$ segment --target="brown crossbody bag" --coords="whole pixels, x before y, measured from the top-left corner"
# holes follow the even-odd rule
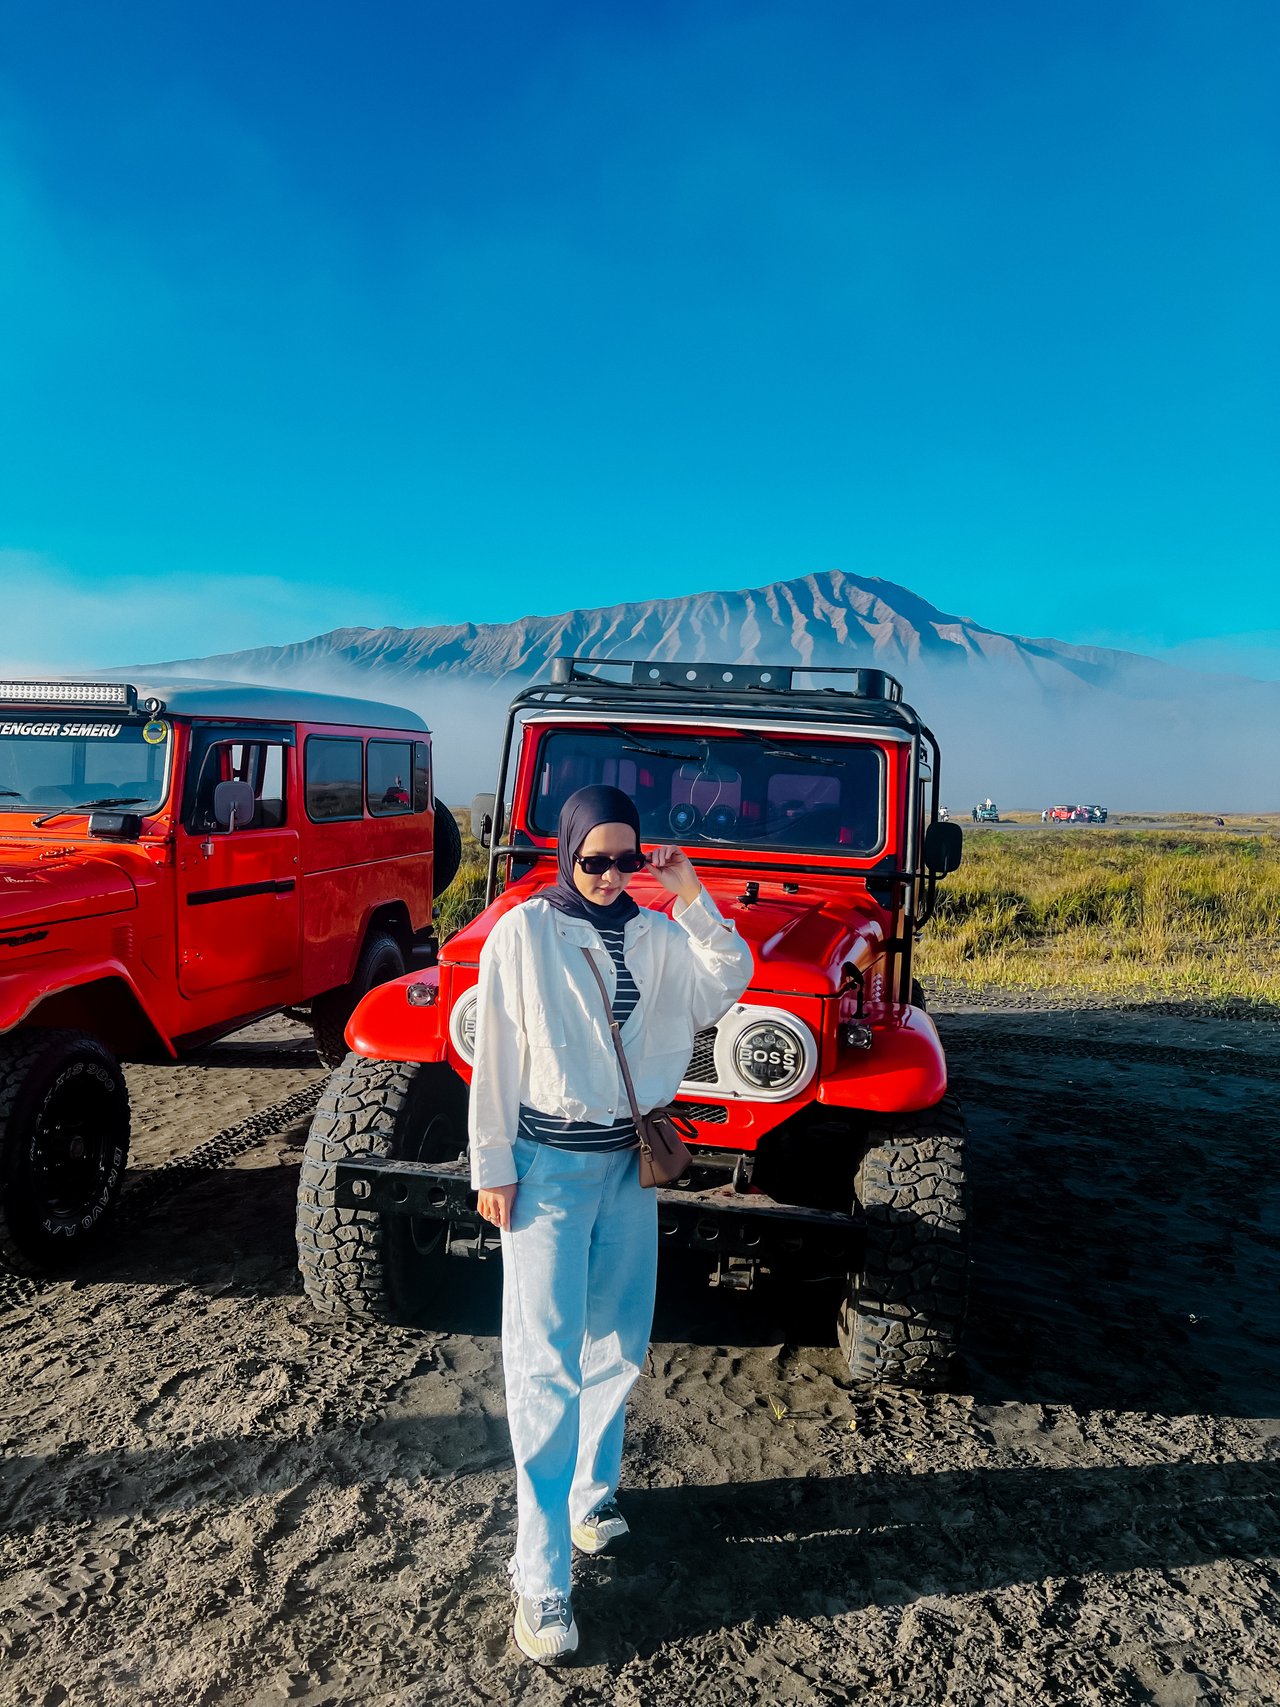
[[[697,1136],[695,1127],[669,1105],[655,1108],[647,1114],[640,1113],[626,1056],[620,1037],[620,1025],[614,1017],[606,985],[589,949],[584,946],[582,951],[600,990],[608,1015],[610,1032],[617,1055],[639,1141],[639,1180],[643,1187],[651,1188],[676,1181],[690,1166],[692,1158],[684,1140]]]

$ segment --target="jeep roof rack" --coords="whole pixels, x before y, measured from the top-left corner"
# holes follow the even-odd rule
[[[855,666],[768,665],[562,656],[551,661],[550,681],[533,682],[514,697],[512,712],[540,704],[625,715],[626,709],[674,714],[801,714],[814,723],[893,725],[916,733],[923,728],[915,712],[903,699],[901,684],[884,670]],[[841,678],[840,685],[809,686],[807,678]]]
[[[885,671],[857,666],[810,666],[698,663],[676,660],[639,660],[565,656],[554,658],[551,668],[551,684],[562,685],[577,682],[619,687],[671,687],[689,691],[721,693],[739,691],[770,694],[800,692],[843,693],[857,698],[901,702],[902,685]],[[795,675],[852,677],[850,686],[797,689],[794,683]],[[621,681],[598,673],[610,669],[630,671],[629,679]]]

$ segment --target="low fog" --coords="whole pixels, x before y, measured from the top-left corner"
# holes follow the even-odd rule
[[[1097,802],[1117,812],[1280,811],[1280,771],[1276,759],[1280,722],[1280,684],[1188,675],[1186,697],[1135,697],[1101,688],[1048,691],[1011,667],[992,665],[983,673],[946,666],[904,673],[905,693],[938,737],[942,750],[942,798],[954,813],[990,796],[1002,807],[1039,809],[1054,803]]]
[[[1015,666],[988,661],[980,667],[920,663],[896,667],[907,697],[934,732],[942,750],[942,799],[956,815],[990,795],[1004,809],[1039,809],[1053,803],[1098,802],[1115,812],[1280,811],[1280,779],[1275,758],[1280,727],[1280,684],[1187,674],[1182,698],[1150,697],[1151,682],[1140,664],[1134,671],[1134,694],[1093,686],[1049,690]],[[494,788],[506,708],[526,678],[510,675],[498,680],[458,670],[429,671],[325,665],[314,659],[274,671],[270,682],[403,704],[423,716],[433,731],[437,794],[451,805],[467,805],[475,793]],[[218,668],[224,680],[236,673]]]

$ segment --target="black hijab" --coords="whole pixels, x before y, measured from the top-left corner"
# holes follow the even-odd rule
[[[585,920],[599,927],[618,927],[638,914],[639,907],[624,890],[610,905],[602,906],[588,900],[577,888],[574,881],[574,858],[593,829],[604,823],[628,824],[636,834],[636,848],[639,852],[639,816],[633,801],[619,789],[605,785],[594,785],[577,790],[563,803],[558,822],[558,881],[543,891],[544,898],[560,913]]]

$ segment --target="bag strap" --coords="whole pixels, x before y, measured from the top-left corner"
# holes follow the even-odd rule
[[[581,950],[600,990],[608,1016],[610,1032],[620,1066],[634,1122],[639,1132],[642,1118],[637,1101],[626,1055],[620,1039],[620,1024],[614,1017],[607,988],[593,956],[587,946],[582,946]]]

